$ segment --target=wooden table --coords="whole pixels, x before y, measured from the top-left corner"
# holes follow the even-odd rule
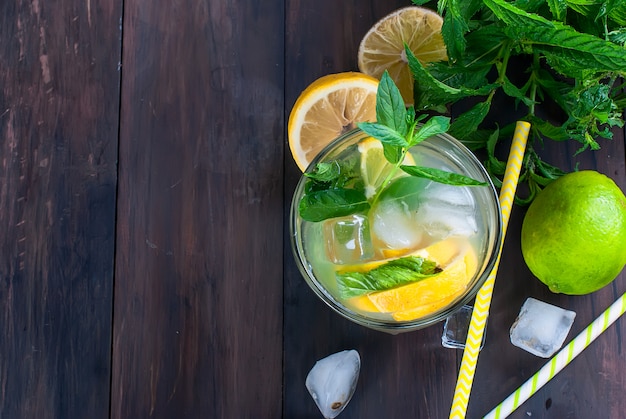
[[[341,418],[444,418],[449,411],[462,351],[441,348],[442,324],[395,337],[348,323],[317,300],[297,271],[289,243],[286,214],[299,173],[286,146],[286,118],[298,94],[313,80],[325,74],[356,69],[356,52],[360,39],[376,20],[409,1],[333,0],[304,1],[66,0],[7,0],[0,3],[0,418],[319,418],[319,414],[303,383],[315,360],[349,347],[359,350],[363,364],[356,394]],[[519,234],[524,208],[514,208],[487,329],[487,342],[479,361],[467,417],[484,415],[546,362],[509,344],[508,330],[528,295],[578,312],[571,338],[626,290],[626,274],[593,295],[582,297],[553,295],[531,275],[520,257]],[[626,323],[621,319],[558,376],[513,414],[517,418],[622,418],[626,409]],[[573,157],[577,144],[549,144],[542,156],[564,169],[591,168],[604,172],[626,190],[624,131],[597,151]]]

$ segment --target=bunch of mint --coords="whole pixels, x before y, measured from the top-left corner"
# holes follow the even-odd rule
[[[407,48],[409,64],[415,80],[415,107],[417,111],[447,112],[453,104],[464,99],[472,105],[454,118],[449,132],[474,150],[484,148],[487,152],[486,165],[497,185],[506,165],[495,156],[496,143],[502,139],[511,139],[516,119],[524,119],[532,124],[531,135],[520,180],[528,183],[528,196],[516,200],[521,204],[530,202],[538,191],[564,172],[539,158],[533,147],[544,139],[559,141],[575,140],[581,143],[578,152],[600,149],[599,139],[612,139],[612,128],[624,126],[626,58],[626,1],[622,0],[412,0],[415,5],[436,8],[443,18],[442,34],[447,48],[449,61],[422,65]],[[486,126],[495,94],[500,92],[512,98],[525,115],[509,121],[497,121],[502,127]],[[562,110],[563,120],[556,125],[541,117],[541,106],[556,106]],[[513,83],[511,73],[520,74],[519,68],[510,68],[511,59],[518,56],[527,67],[524,81]]]

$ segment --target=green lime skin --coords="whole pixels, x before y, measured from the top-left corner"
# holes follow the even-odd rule
[[[532,273],[553,292],[574,295],[584,295],[598,290],[614,280],[626,264],[626,197],[613,180],[602,174],[589,170],[569,173],[552,182],[542,191],[536,197],[529,207],[523,221],[521,233],[521,249],[525,262]]]

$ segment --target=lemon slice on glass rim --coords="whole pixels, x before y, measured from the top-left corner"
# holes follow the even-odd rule
[[[358,122],[374,122],[376,118],[376,95],[379,82],[376,78],[357,72],[344,72],[324,76],[318,79],[311,84],[300,94],[291,111],[288,122],[288,138],[290,150],[296,163],[301,170],[305,171],[309,164],[318,153],[333,140],[342,134],[355,128]]]

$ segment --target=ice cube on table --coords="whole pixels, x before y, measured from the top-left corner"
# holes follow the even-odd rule
[[[342,412],[350,400],[355,390],[360,370],[361,363],[359,353],[355,350],[346,350],[328,356],[316,362],[308,374],[306,378],[305,384],[308,390],[325,419],[335,418]]]
[[[458,349],[464,349],[466,344],[470,324],[473,311],[473,307],[469,305],[464,305],[456,312],[452,314],[446,319],[442,336],[442,346],[447,348]],[[479,350],[483,348],[485,342],[486,334],[484,332]]]
[[[518,316],[510,330],[510,336],[512,344],[537,356],[545,358],[549,358],[561,348],[570,330],[575,318],[576,313],[535,299],[531,297],[526,300],[522,307]]]
[[[332,262],[336,264],[348,264],[362,262],[371,259],[374,255],[374,251],[371,240],[369,222],[366,216],[356,214],[350,216],[335,218],[325,221],[324,228],[324,234],[326,242],[327,255]]]

